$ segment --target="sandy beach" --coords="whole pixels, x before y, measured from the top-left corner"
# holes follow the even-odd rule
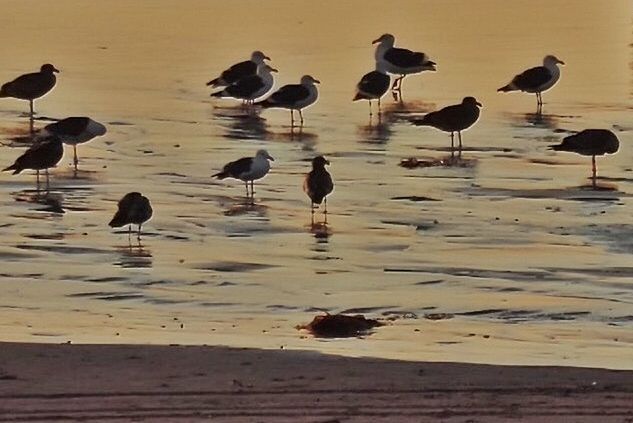
[[[471,364],[410,362],[369,358],[349,358],[302,351],[243,349],[197,346],[93,345],[2,343],[0,349],[0,421],[141,421],[164,422],[172,421],[265,422],[504,422],[509,420],[531,422],[629,422],[633,420],[633,372],[580,368],[476,365]]]

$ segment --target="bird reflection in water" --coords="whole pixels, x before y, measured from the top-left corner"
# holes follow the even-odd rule
[[[293,142],[297,142],[301,143],[301,147],[302,151],[309,151],[311,152],[315,150],[318,138],[317,134],[303,130],[303,126],[293,126],[288,134],[288,139]]]
[[[151,268],[153,264],[153,257],[151,251],[143,245],[140,239],[132,240],[132,237],[128,237],[128,245],[121,245],[113,247],[119,255],[117,260],[114,265],[124,268]]]
[[[36,205],[34,210],[39,211],[58,214],[64,214],[63,202],[64,198],[61,193],[52,193],[47,190],[45,191],[41,190],[38,184],[37,189],[26,189],[13,194],[14,197],[17,202],[24,202]]]
[[[530,127],[534,127],[550,129],[556,129],[558,126],[559,120],[557,116],[545,114],[537,112],[538,113],[528,113],[524,115],[524,120],[528,125]]]
[[[249,215],[257,217],[266,217],[268,212],[268,207],[262,204],[256,204],[253,197],[248,196],[243,198],[238,201],[234,202],[222,213],[226,216],[238,216]]]
[[[332,236],[332,231],[328,223],[326,214],[324,221],[318,222],[314,222],[314,214],[311,218],[311,223],[308,227],[310,232],[318,242],[327,243],[329,238]]]
[[[256,110],[251,108],[247,108],[243,106],[228,108],[224,108],[214,111],[215,116],[223,127],[225,127],[227,131],[224,135],[225,138],[232,139],[250,139],[265,140],[269,138],[271,134],[268,130],[268,125],[265,119],[258,115]]]

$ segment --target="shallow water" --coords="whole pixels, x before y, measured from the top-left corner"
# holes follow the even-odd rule
[[[52,176],[50,193],[37,192],[33,174],[0,175],[1,213],[0,327],[3,340],[49,342],[184,343],[315,349],[336,353],[422,360],[553,364],[633,368],[633,291],[631,195],[633,191],[631,10],[629,1],[546,1],[488,1],[402,2],[397,8],[380,2],[320,2],[312,4],[283,1],[222,3],[189,1],[180,3],[112,1],[105,5],[65,0],[56,2],[7,1],[0,25],[3,82],[49,61],[62,70],[54,91],[36,103],[38,129],[52,118],[86,114],[108,125],[108,135],[79,147],[80,173],[73,176],[70,149]],[[263,49],[278,70],[276,85],[295,82],[306,72],[321,80],[320,101],[305,112],[305,127],[290,129],[288,112],[270,109],[253,116],[228,100],[210,100],[205,82],[255,49]],[[385,98],[383,119],[370,121],[366,104],[350,102],[358,78],[374,66],[371,41],[387,30],[395,34],[398,45],[425,51],[438,63],[439,71],[405,78],[403,104]],[[450,166],[437,162],[450,156],[448,136],[432,129],[411,126],[408,118],[458,101],[471,94],[485,105],[479,123],[465,134],[462,160]],[[294,329],[322,311],[360,313],[392,322],[364,339],[318,341]],[[597,159],[600,190],[589,190],[590,159],[546,149],[568,133],[588,127],[610,127],[621,140],[617,155]],[[544,115],[536,116],[534,96],[494,92],[518,71],[537,64],[550,52],[566,61],[559,84],[545,95]],[[256,185],[256,204],[247,203],[241,183],[209,178],[226,162],[252,153],[265,147],[275,159],[272,174]],[[320,213],[314,226],[300,185],[314,155],[328,156],[337,187],[330,199],[327,226]],[[151,198],[155,213],[140,242],[106,226],[120,196],[136,189]],[[28,133],[27,103],[3,98],[0,102],[0,128],[3,162],[9,165],[26,145],[14,140]],[[399,161],[414,156],[438,165],[406,170]]]

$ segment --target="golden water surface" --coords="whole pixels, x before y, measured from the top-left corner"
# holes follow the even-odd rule
[[[0,174],[0,309],[0,340],[46,342],[177,343],[311,349],[344,354],[420,360],[577,365],[633,369],[633,214],[631,1],[575,0],[317,1],[59,1],[3,0],[0,15],[0,81],[8,81],[49,61],[61,70],[55,90],[35,103],[38,129],[54,118],[85,114],[107,125],[107,135],[79,147],[80,173],[74,178],[69,151],[53,173],[50,193],[36,192],[33,174]],[[271,57],[278,87],[309,73],[321,81],[319,102],[304,112],[307,121],[302,129],[290,128],[288,112],[276,109],[250,115],[233,101],[211,99],[205,82],[258,48]],[[439,70],[405,78],[402,104],[385,97],[383,119],[370,121],[366,104],[351,102],[357,80],[374,67],[371,41],[387,31],[395,34],[397,45],[428,53]],[[411,156],[432,161],[447,157],[448,135],[408,123],[409,118],[474,95],[484,106],[480,121],[465,134],[461,165],[406,169],[397,164]],[[570,132],[590,127],[612,128],[622,142],[618,154],[598,159],[599,191],[588,190],[589,158],[547,150]],[[322,311],[361,313],[390,323],[363,339],[318,340],[294,329]],[[535,115],[534,95],[495,92],[519,71],[539,64],[547,53],[566,61],[559,84],[546,94],[543,116]],[[328,225],[310,225],[309,205],[300,184],[316,154],[329,157],[336,188],[329,201]],[[256,186],[256,203],[249,206],[239,181],[210,179],[225,163],[254,152],[265,147],[275,159],[272,172]],[[140,243],[106,226],[120,197],[128,191],[140,191],[151,199],[155,212]],[[12,99],[0,99],[0,155],[3,168],[12,163],[27,145],[15,140],[28,132],[27,103]]]

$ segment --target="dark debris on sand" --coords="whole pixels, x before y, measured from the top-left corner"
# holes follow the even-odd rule
[[[303,330],[307,330],[316,337],[338,338],[347,337],[353,337],[366,334],[375,327],[383,326],[385,324],[373,319],[368,319],[361,315],[356,315],[352,316],[340,314],[331,315],[330,314],[315,316],[311,322],[306,325],[299,325],[296,329]]]
[[[411,157],[400,160],[399,166],[409,169],[432,167],[447,167],[470,168],[474,167],[476,164],[476,159],[465,159],[458,156],[446,156],[446,157],[434,159],[419,159],[415,157]]]

